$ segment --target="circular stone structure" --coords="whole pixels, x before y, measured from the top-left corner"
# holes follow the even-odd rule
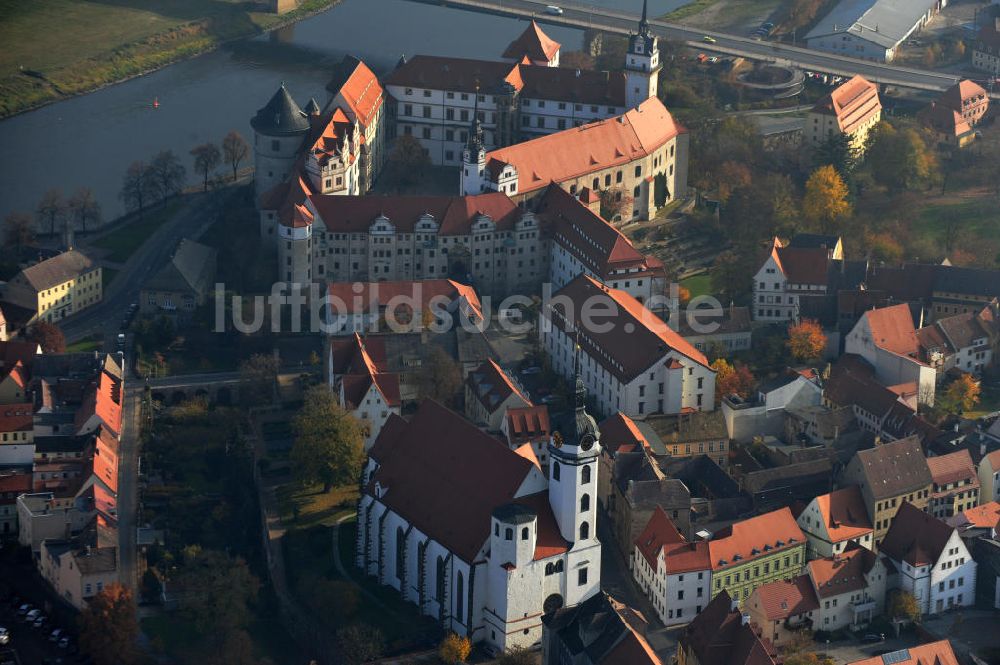
[[[805,78],[801,70],[771,63],[758,63],[751,69],[738,75],[737,80],[740,85],[764,97],[769,97],[775,99],[782,99],[796,96],[802,91]]]

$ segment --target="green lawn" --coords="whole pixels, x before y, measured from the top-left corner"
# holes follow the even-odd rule
[[[957,227],[962,235],[983,238],[994,238],[1000,236],[1000,209],[995,201],[987,198],[980,198],[949,204],[935,204],[924,207],[912,227],[917,233],[939,242],[944,240],[950,225]]]
[[[704,295],[712,295],[712,286],[710,273],[706,272],[681,280],[680,285],[689,289],[692,298]]]
[[[99,350],[103,347],[103,340],[99,337],[89,337],[67,345],[66,350],[67,353],[83,352],[89,352]]]
[[[990,387],[983,386],[981,393],[980,401],[975,410],[963,414],[965,417],[975,419],[996,411],[1000,410],[1000,388]]]
[[[103,237],[95,241],[93,246],[111,251],[106,259],[113,262],[124,262],[161,226],[176,212],[181,205],[179,201],[175,201],[147,212],[144,217],[135,220],[122,227],[112,231]]]
[[[354,512],[358,495],[358,487],[354,485],[335,488],[325,494],[320,485],[304,487],[292,482],[279,487],[276,491],[282,520],[288,526],[294,528],[308,528],[319,525],[330,526],[340,517]]]

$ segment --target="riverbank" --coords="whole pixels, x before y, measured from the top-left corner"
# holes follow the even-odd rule
[[[303,0],[298,8],[280,16],[266,12],[248,10],[246,4],[237,0],[219,0],[210,4],[197,0],[121,0],[115,3],[79,2],[75,0],[36,0],[28,4],[14,0],[0,0],[0,42],[6,46],[0,50],[0,119],[149,73],[170,64],[208,52],[226,42],[253,36],[283,27],[328,9],[340,0]]]
[[[741,34],[751,27],[755,27],[768,18],[781,7],[788,4],[789,0],[693,0],[693,1],[663,16],[662,20],[710,29],[714,31],[729,32]]]

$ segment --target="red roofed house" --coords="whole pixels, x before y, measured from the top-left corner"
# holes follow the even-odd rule
[[[996,540],[1000,531],[1000,502],[992,501],[975,507],[969,508],[947,520],[948,525],[958,528],[964,538],[972,538],[983,536],[990,539]]]
[[[834,631],[846,627],[856,630],[860,627],[869,624],[873,618],[884,613],[889,573],[881,558],[866,548],[852,544],[841,554],[809,561],[806,577],[810,580],[819,602],[817,618],[813,625],[814,630]]]
[[[32,474],[29,467],[26,471],[17,469],[0,471],[0,536],[6,539],[10,535],[18,532],[17,500],[18,496],[32,492]]]
[[[350,282],[332,282],[327,285],[327,331],[332,335],[352,335],[362,332],[406,332],[428,328],[446,321],[450,324],[452,315],[459,314],[471,324],[476,324],[483,319],[482,305],[473,287],[447,279],[410,281]]]
[[[551,182],[574,194],[588,188],[596,191],[610,191],[612,196],[629,195],[633,199],[612,222],[652,217],[659,208],[678,197],[683,197],[687,190],[688,133],[672,116],[660,100],[653,96],[618,116],[570,128],[531,140],[486,152],[479,138],[481,131],[475,126],[464,154],[469,159],[463,163],[461,192],[468,194],[495,191],[506,193],[517,203],[543,195]]]
[[[365,435],[365,450],[370,449],[386,421],[392,415],[401,415],[400,375],[385,372],[385,347],[379,342],[374,343],[375,353],[370,353],[368,344],[357,332],[351,338],[332,338],[329,359],[329,385],[338,395],[341,407],[350,412],[362,423]]]
[[[501,431],[511,448],[516,450],[526,445],[530,445],[536,458],[543,469],[547,467],[548,462],[547,451],[548,445],[551,441],[552,430],[547,405],[539,405],[508,408],[501,424]]]
[[[559,442],[548,445],[550,464],[545,474],[529,451],[524,455],[434,401],[425,400],[410,421],[391,415],[373,446],[363,472],[356,560],[364,572],[401,591],[403,599],[415,603],[422,613],[439,619],[443,628],[504,650],[514,646],[532,646],[542,641],[542,614],[578,604],[600,592],[601,545],[596,534],[598,428],[584,408],[586,391],[578,385],[575,410],[555,425],[560,433]]]
[[[917,398],[920,404],[933,405],[936,386],[936,370],[923,360],[920,343],[909,305],[901,304],[866,311],[845,339],[845,353],[859,355],[875,368],[875,378],[888,387],[915,382],[918,391]]]
[[[779,648],[796,631],[818,629],[816,618],[821,605],[808,575],[801,575],[790,580],[778,580],[761,586],[752,591],[744,606],[750,617],[752,624],[760,628],[763,636]]]
[[[960,662],[953,650],[951,644],[948,640],[941,640],[888,653],[852,662],[847,665],[884,665],[889,662],[895,665],[959,665]]]
[[[15,341],[0,341],[0,404],[17,404],[26,402],[28,384],[31,378],[31,368],[33,356],[41,353],[40,345],[34,343]]]
[[[657,506],[645,528],[633,544],[632,561],[633,576],[656,610],[660,621],[667,626],[689,623],[708,603],[711,597],[711,568],[709,544],[700,540],[688,542],[661,507]]]
[[[357,122],[361,133],[359,174],[361,179],[359,188],[362,193],[369,192],[386,159],[385,142],[385,93],[377,77],[365,63],[352,56],[345,56],[338,68],[338,72],[325,88],[332,95],[323,112],[330,114],[340,109],[352,122]]]
[[[926,513],[909,503],[902,503],[880,547],[880,552],[894,567],[889,579],[889,588],[902,590],[915,596],[923,614],[937,614],[954,608],[972,606],[975,601],[976,573],[977,564],[972,558],[957,529]]]
[[[488,431],[497,432],[501,430],[509,409],[533,406],[530,399],[518,383],[492,359],[488,359],[482,365],[470,372],[465,381],[465,407],[466,415],[472,422]]]
[[[826,293],[830,279],[829,275],[832,260],[842,260],[840,239],[834,235],[826,238],[820,236],[821,243],[796,243],[797,237],[787,245],[777,238],[773,239],[767,258],[754,276],[752,313],[755,321],[774,322],[785,322],[799,319],[800,297]]]
[[[120,434],[122,427],[122,381],[106,371],[101,371],[96,385],[89,388],[80,407],[77,411],[74,422],[76,434],[86,434],[97,431],[102,425],[110,430],[116,437]]]
[[[867,137],[872,128],[880,122],[882,109],[877,85],[860,76],[854,76],[818,101],[808,115],[804,132],[805,145],[812,148],[818,147],[836,135],[846,135],[852,147],[861,155],[864,151]]]
[[[927,465],[930,471],[933,483],[930,503],[928,509],[932,515],[941,519],[947,519],[979,504],[980,485],[976,467],[967,448],[946,455],[927,457]]]
[[[715,374],[704,355],[628,293],[608,287],[587,275],[579,275],[551,298],[541,316],[542,341],[556,371],[566,377],[574,376],[576,356],[580,356],[581,377],[596,401],[598,410],[606,415],[621,412],[633,418],[641,418],[653,413],[676,414],[688,410],[712,411],[715,407]]]
[[[32,403],[23,403],[19,404],[0,404],[0,447],[6,444],[30,444],[34,439],[34,425],[33,421],[34,411]],[[0,456],[0,464],[6,463]]]
[[[677,661],[678,665],[775,665],[781,661],[774,646],[761,629],[751,623],[749,615],[740,611],[738,599],[722,590],[684,630],[678,638]]]
[[[547,36],[535,21],[531,20],[530,24],[520,36],[511,43],[504,52],[502,58],[517,63],[523,63],[525,58],[529,59],[526,64],[540,66],[559,67],[559,57],[561,45]]]
[[[542,618],[544,624],[541,665],[561,665],[568,662],[577,665],[665,665],[665,661],[658,656],[644,636],[648,629],[648,623],[642,614],[603,592],[574,607],[561,609]]]
[[[815,497],[806,507],[798,517],[797,522],[808,540],[807,552],[810,559],[832,556],[842,554],[852,542],[868,549],[873,549],[873,529],[860,488],[856,485],[850,485],[829,493]]]

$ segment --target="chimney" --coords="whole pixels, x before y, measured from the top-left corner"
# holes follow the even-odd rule
[[[71,251],[74,247],[74,225],[71,219],[67,218],[65,222],[64,239],[66,251]]]
[[[741,625],[745,626],[749,624],[750,620],[750,615],[748,614],[742,614],[741,617]]]
[[[739,607],[738,601],[734,599],[731,599],[731,611],[738,611]]]

